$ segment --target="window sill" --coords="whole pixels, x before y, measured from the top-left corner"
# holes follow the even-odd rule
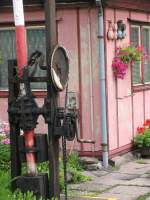
[[[38,90],[39,91],[35,90],[37,91],[33,91],[33,95],[38,98],[43,98],[47,96],[47,92],[46,91],[42,91]],[[0,98],[8,98],[9,94],[8,90],[4,90],[2,91],[1,89],[0,94]]]
[[[132,86],[132,91],[134,92],[138,92],[143,91],[150,90],[150,83],[148,84],[138,85]]]
[[[7,98],[8,96],[8,91],[6,90],[0,90],[0,98]]]

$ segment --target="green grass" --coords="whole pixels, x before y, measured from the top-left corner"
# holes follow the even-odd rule
[[[146,200],[149,196],[150,198],[150,192],[148,193],[147,193],[144,195],[139,196],[136,200]]]
[[[0,200],[36,200],[36,199],[32,192],[27,192],[26,194],[22,194],[20,191],[16,191],[13,195],[11,192],[10,187],[11,183],[10,174],[8,171],[10,171],[10,160],[9,147],[6,145],[2,146],[1,144],[0,146],[0,150],[2,150],[0,156]],[[91,178],[82,174],[82,172],[84,169],[84,168],[79,158],[77,153],[73,153],[68,157],[67,170],[71,175],[71,183],[78,183],[87,181],[91,180]],[[63,162],[61,158],[60,161],[59,168],[60,166],[59,172],[60,178],[59,183],[60,181],[60,188],[62,192],[64,188],[64,179]],[[47,172],[48,174],[48,162],[46,162],[38,164],[38,171],[41,172]],[[26,166],[24,163],[22,166],[22,170],[25,174],[26,172]],[[38,199],[41,200],[43,199]]]
[[[121,168],[120,167],[119,165],[115,165],[117,166],[112,166],[111,169],[113,171],[117,171]]]
[[[83,164],[80,160],[78,154],[75,152],[74,152],[69,156],[68,157],[67,168],[67,172],[71,174],[71,178],[72,177],[70,182],[73,183],[79,183],[89,181],[92,179],[88,176],[83,175],[82,173],[84,169],[84,165]],[[60,161],[60,189],[63,190],[64,188],[64,173],[63,162],[61,158]]]
[[[11,195],[10,188],[10,174],[6,172],[2,171],[0,171],[0,200],[10,200],[9,195]]]
[[[146,161],[142,159],[138,159],[137,161],[136,159],[136,163],[141,164],[147,164],[147,162]]]
[[[8,145],[0,144],[0,171],[8,171],[10,167],[10,146]]]

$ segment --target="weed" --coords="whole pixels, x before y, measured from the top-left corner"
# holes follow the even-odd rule
[[[0,170],[7,171],[10,169],[10,145],[0,144]]]
[[[79,171],[82,171],[84,169],[84,165],[79,158],[78,153],[77,152],[73,152],[73,153],[69,155],[68,160],[68,166],[69,168],[73,168]]]
[[[78,154],[75,152],[73,152],[68,158],[67,166],[67,170],[68,174],[72,175],[71,176],[71,178],[70,182],[73,183],[85,182],[91,180],[91,178],[87,176],[84,176],[82,173],[82,172],[84,168],[84,166],[80,160]],[[60,184],[62,189],[64,182],[63,178],[62,178],[64,173],[63,168],[63,163],[61,160],[60,165]]]
[[[150,198],[150,192],[149,192],[144,195],[139,196],[136,200],[146,200],[149,196]]]
[[[0,200],[34,200],[36,199],[32,192],[28,192],[24,194],[19,191],[16,191],[16,192],[12,194],[10,190],[10,184],[11,180],[10,179],[10,174],[5,170],[8,170],[10,165],[10,156],[9,145],[0,145],[0,149],[4,149],[3,150],[0,155],[1,160],[0,161]],[[82,164],[81,164],[78,156],[77,153],[72,153],[68,158],[67,170],[71,175],[71,183],[85,182],[86,181],[91,180],[91,178],[86,176],[82,175],[83,168]],[[60,160],[60,168],[59,172],[60,176],[60,189],[63,190],[64,188],[64,177],[63,162],[61,158]],[[48,162],[45,162],[37,164],[38,170],[40,172],[47,172],[48,174]],[[22,165],[22,172],[26,172],[26,165],[24,162]],[[52,198],[51,200],[57,200],[56,198]],[[2,161],[6,161],[4,163],[2,166]],[[38,200],[44,200],[42,198]]]
[[[116,166],[112,166],[111,169],[113,171],[117,171],[121,168],[120,167],[119,165],[114,165]]]
[[[138,159],[137,161],[136,159],[136,163],[141,164],[147,164],[147,162],[146,161],[142,159]]]
[[[2,171],[0,171],[0,200],[11,200],[9,197],[10,194],[11,196],[10,187],[10,174],[6,172]]]

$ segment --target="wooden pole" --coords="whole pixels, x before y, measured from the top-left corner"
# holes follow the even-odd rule
[[[57,106],[57,93],[53,86],[51,78],[50,79],[47,84],[48,100],[50,111],[51,109],[50,123],[48,123],[49,146],[48,153],[49,151],[49,174],[50,172],[49,180],[49,184],[50,198],[54,197],[55,198],[60,199],[59,182],[59,138],[55,136],[54,135],[54,121],[55,113]],[[56,36],[56,7],[55,0],[45,0],[45,9],[46,29],[46,54],[47,66],[50,62],[50,55],[52,54],[53,50],[57,43]],[[47,71],[48,77],[52,77],[50,75],[50,66],[48,66],[48,70]]]

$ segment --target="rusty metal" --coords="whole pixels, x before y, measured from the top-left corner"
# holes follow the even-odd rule
[[[69,76],[69,62],[68,57],[66,53],[66,50],[61,46],[57,45],[54,50],[51,57],[51,75],[53,83],[57,91],[63,91],[67,85]]]
[[[11,174],[12,180],[14,180],[14,178],[20,176],[21,174],[21,164],[18,152],[19,151],[18,140],[18,132],[20,131],[19,126],[17,123],[15,126],[10,123],[10,137],[11,147],[10,145],[11,153]],[[8,70],[9,78],[8,82],[9,94],[8,101],[9,107],[17,97],[19,93],[19,84],[17,81],[12,83],[11,81],[13,78],[17,73],[16,68],[17,64],[16,61],[12,60],[9,60],[8,63]],[[13,192],[16,188],[16,183],[15,181],[12,181],[11,187],[12,185],[12,190]],[[15,67],[12,67],[13,66]]]

